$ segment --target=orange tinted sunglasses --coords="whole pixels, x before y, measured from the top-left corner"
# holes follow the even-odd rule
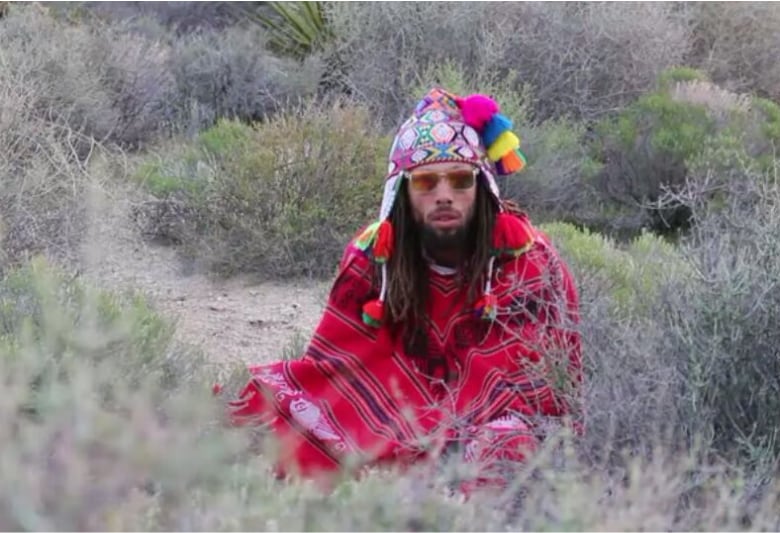
[[[438,186],[440,179],[446,179],[453,190],[463,190],[470,189],[474,184],[480,169],[475,167],[470,169],[458,169],[445,172],[439,172],[421,168],[405,173],[412,189],[419,192],[429,192],[434,190]]]

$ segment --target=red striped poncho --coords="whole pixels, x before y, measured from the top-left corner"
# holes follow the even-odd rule
[[[406,342],[398,326],[369,327],[361,319],[363,303],[376,296],[370,260],[352,244],[347,248],[322,317],[301,359],[250,366],[251,378],[236,401],[230,402],[231,421],[237,425],[258,424],[271,429],[279,442],[278,475],[296,474],[313,477],[368,465],[392,464],[404,466],[435,457],[455,442],[464,460],[479,463],[481,470],[474,483],[502,483],[503,477],[497,465],[506,460],[520,461],[535,448],[546,424],[571,414],[579,430],[576,397],[582,381],[578,321],[578,298],[572,276],[545,236],[525,221],[533,246],[519,257],[504,257],[496,263],[492,286],[498,301],[498,315],[493,323],[477,319],[455,275],[431,268],[429,279],[428,317],[415,343]]]

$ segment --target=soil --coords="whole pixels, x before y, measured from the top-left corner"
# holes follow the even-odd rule
[[[175,246],[150,243],[142,238],[130,216],[132,204],[138,201],[138,193],[126,188],[108,193],[104,191],[94,194],[91,202],[89,231],[83,248],[83,277],[105,288],[115,290],[136,290],[145,293],[158,311],[177,324],[176,335],[180,340],[202,347],[215,363],[240,360],[247,363],[273,360],[282,357],[284,350],[298,345],[313,332],[323,308],[330,282],[305,280],[290,282],[257,282],[246,276],[223,280],[195,271],[180,259]]]

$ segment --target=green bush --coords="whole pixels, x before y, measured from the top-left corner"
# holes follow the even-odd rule
[[[598,124],[591,157],[602,164],[593,182],[603,206],[600,221],[587,221],[591,226],[623,236],[632,236],[644,229],[673,234],[690,227],[690,211],[680,204],[660,201],[666,192],[680,190],[691,176],[694,169],[711,161],[717,163],[722,171],[741,166],[743,160],[767,166],[774,157],[772,105],[760,102],[753,107],[746,96],[731,93],[697,77],[694,71],[678,70],[661,76],[660,89],[643,96],[616,116]],[[693,81],[671,81],[694,77]]]
[[[183,203],[185,210],[176,237],[187,254],[201,261],[210,269],[224,275],[246,272],[271,277],[331,275],[348,239],[375,216],[381,198],[382,178],[386,170],[390,139],[377,134],[366,111],[362,108],[336,105],[325,108],[310,104],[281,115],[268,122],[251,126],[223,120],[171,157],[145,162],[138,174],[161,199],[174,198]]]
[[[662,238],[647,232],[621,247],[609,237],[566,223],[540,223],[540,227],[560,249],[575,274],[575,278],[582,282],[582,290],[594,292],[593,296],[607,296],[614,306],[612,310],[614,318],[647,317],[660,295],[658,291],[665,278],[672,275],[676,279],[683,279],[690,272],[675,246]]]
[[[683,82],[706,81],[710,81],[706,74],[700,70],[686,66],[668,68],[660,74],[658,78],[658,85],[661,90],[670,90],[678,83]]]
[[[3,340],[4,356],[16,359],[35,355],[34,365],[51,379],[63,378],[61,372],[74,360],[101,367],[132,387],[154,378],[161,388],[174,390],[183,383],[203,375],[204,360],[197,354],[173,345],[173,327],[154,312],[144,298],[134,294],[118,294],[93,290],[71,275],[53,268],[43,258],[37,258],[24,266],[12,269],[0,279],[0,336]]]
[[[539,124],[520,122],[517,129],[522,139],[522,149],[527,158],[527,167],[521,172],[501,180],[502,195],[515,200],[539,222],[563,221],[585,226],[599,219],[601,212],[601,200],[593,182],[593,176],[600,170],[600,163],[589,156],[586,140],[588,135],[584,125],[567,119],[550,119]]]

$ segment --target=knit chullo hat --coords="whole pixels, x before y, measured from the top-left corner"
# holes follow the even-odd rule
[[[527,161],[520,149],[520,140],[512,130],[512,121],[500,113],[500,107],[493,99],[481,94],[460,97],[436,86],[418,102],[413,113],[398,130],[391,148],[379,219],[365,229],[356,241],[357,246],[381,265],[382,281],[379,297],[369,301],[363,307],[363,319],[366,324],[380,326],[384,315],[384,304],[387,294],[387,264],[393,251],[394,235],[389,218],[405,173],[424,165],[437,162],[466,162],[476,166],[499,210],[494,231],[491,255],[484,292],[475,309],[478,316],[491,321],[496,316],[495,297],[490,289],[494,259],[501,255],[520,255],[530,247],[531,239],[530,231],[519,219],[506,213],[502,205],[496,176],[504,176],[523,170]]]

